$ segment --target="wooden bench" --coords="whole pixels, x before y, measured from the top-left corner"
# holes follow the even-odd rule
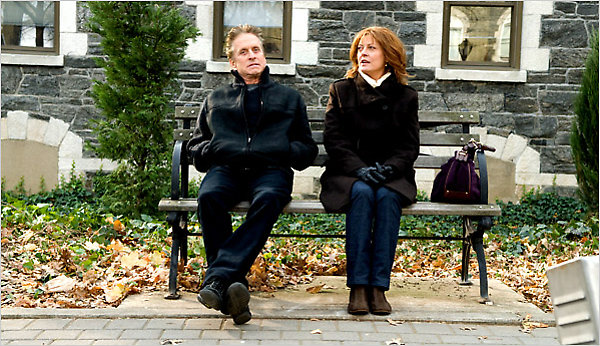
[[[171,197],[162,199],[159,204],[159,210],[168,212],[167,220],[172,227],[172,243],[169,284],[169,292],[164,298],[171,299],[178,299],[177,286],[177,272],[180,259],[185,266],[187,259],[187,236],[201,236],[201,233],[193,233],[188,230],[188,214],[197,212],[197,203],[196,196],[188,196],[189,175],[188,170],[190,164],[186,150],[187,141],[191,138],[195,121],[200,107],[176,107],[175,118],[178,124],[174,132],[175,141],[172,159]],[[460,284],[470,285],[468,271],[471,245],[476,252],[479,268],[481,302],[489,302],[486,263],[482,240],[483,233],[492,226],[491,217],[502,215],[499,206],[488,203],[488,181],[486,160],[483,151],[476,154],[476,167],[479,171],[481,182],[481,204],[464,205],[428,202],[418,202],[402,210],[404,215],[449,215],[462,216],[462,235],[448,237],[430,236],[425,237],[399,236],[399,239],[416,239],[462,241],[462,267]],[[479,113],[474,112],[420,111],[419,116],[421,131],[420,135],[421,147],[450,147],[458,150],[472,138],[479,141],[479,135],[470,133],[470,125],[479,124]],[[327,156],[323,146],[323,135],[324,109],[315,109],[308,111],[313,137],[319,146],[319,154],[312,166],[324,166]],[[319,200],[292,200],[284,209],[283,213],[306,213],[311,214],[326,213]],[[437,156],[421,153],[415,163],[415,169],[437,169],[448,160],[450,156]],[[345,238],[344,234],[333,235],[281,234],[271,234],[272,237],[334,237]],[[249,206],[249,202],[242,202],[232,211],[237,212],[246,212]],[[472,222],[479,221],[476,228]]]

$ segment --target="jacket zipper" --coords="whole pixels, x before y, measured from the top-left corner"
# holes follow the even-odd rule
[[[241,107],[243,118],[245,123],[246,141],[246,152],[249,152],[250,148],[251,140],[251,136],[250,136],[248,120],[247,119],[245,109],[245,96],[247,87],[244,85],[243,87],[242,85],[241,103]]]

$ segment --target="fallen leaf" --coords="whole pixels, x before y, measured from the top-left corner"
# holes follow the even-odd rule
[[[479,335],[478,340],[484,340],[488,339],[488,336],[480,336]]]
[[[183,342],[183,340],[179,339],[164,339],[166,340],[161,340],[161,345],[174,345],[179,344]]]
[[[476,328],[470,327],[461,327],[460,330],[471,331],[476,330]]]
[[[112,287],[113,288],[106,290],[105,288],[105,299],[107,303],[112,303],[120,299],[123,295],[125,291],[124,288],[123,284],[117,284]]]
[[[49,281],[45,284],[46,288],[45,291],[48,293],[64,292],[68,292],[72,290],[75,286],[76,280],[75,280],[64,275],[61,275]]]
[[[86,241],[83,246],[86,250],[91,251],[98,251],[101,249],[100,244],[99,244],[96,242],[93,243],[89,241]]]
[[[122,231],[124,229],[124,225],[122,224],[120,220],[116,219],[118,220],[114,220],[113,225],[113,229],[116,231]]]
[[[322,334],[322,331],[320,329],[316,329],[314,330],[313,330],[309,333],[314,334]]]
[[[318,293],[324,288],[325,284],[320,284],[322,285],[318,285],[310,287],[307,288],[306,291],[312,294],[314,294]]]
[[[146,263],[145,262],[139,258],[139,255],[137,251],[134,251],[126,255],[121,256],[121,266],[126,269],[131,269],[135,267],[136,266],[142,266]]]
[[[388,318],[387,321],[390,325],[395,326],[405,323],[402,321],[395,321],[390,318]]]
[[[393,340],[386,341],[386,345],[405,345],[401,338],[394,338],[396,339],[391,339]]]

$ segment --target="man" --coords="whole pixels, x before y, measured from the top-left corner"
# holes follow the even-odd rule
[[[236,324],[244,324],[252,318],[248,305],[250,297],[245,276],[266,242],[272,228],[282,210],[291,198],[293,174],[292,168],[301,170],[309,166],[317,155],[318,149],[312,138],[303,100],[297,92],[270,80],[260,29],[249,25],[242,25],[231,29],[227,36],[227,54],[234,78],[233,83],[215,90],[204,101],[193,136],[188,145],[196,169],[207,172],[201,183],[198,200],[198,218],[201,223],[208,265],[198,298],[203,305],[231,315]],[[240,200],[250,200],[250,205],[245,222],[233,233],[229,212]]]

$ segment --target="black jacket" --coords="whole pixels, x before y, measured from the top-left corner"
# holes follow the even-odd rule
[[[246,168],[259,167],[291,167],[298,170],[304,169],[312,163],[319,151],[313,139],[306,114],[306,107],[300,94],[296,91],[272,81],[269,77],[269,70],[266,66],[259,83],[261,110],[256,127],[256,133],[251,136],[244,110],[244,102],[247,86],[237,71],[231,71],[235,78],[232,84],[214,90],[204,101],[193,136],[188,145],[195,167],[200,171],[205,171],[213,165],[227,165]],[[202,150],[203,145],[209,145],[206,149]]]
[[[373,88],[359,74],[354,78],[347,78],[330,84],[328,105],[326,111],[324,138],[325,148],[329,156],[325,171],[321,178],[322,188],[320,198],[326,209],[333,212],[345,211],[350,202],[351,186],[358,180],[355,174],[356,170],[362,167],[374,166],[376,162],[394,167],[397,173],[396,177],[385,184],[386,187],[403,195],[409,200],[414,202],[417,190],[413,165],[419,154],[418,94],[413,88],[398,83],[393,73],[379,87]]]

